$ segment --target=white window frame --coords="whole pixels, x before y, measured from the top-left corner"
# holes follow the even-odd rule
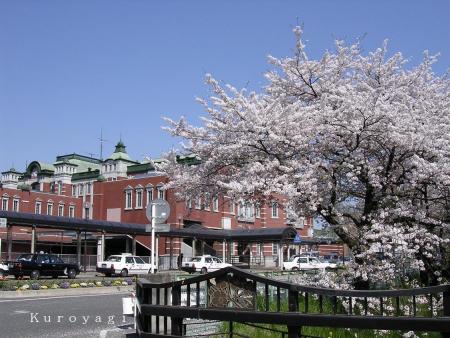
[[[20,199],[16,198],[14,198],[13,201],[13,211],[18,212],[19,212],[20,208]]]
[[[159,185],[157,187],[157,198],[160,199],[164,199],[165,201],[166,197],[165,190],[164,191],[163,186]]]
[[[135,209],[142,209],[143,207],[143,189],[141,188],[139,188],[135,190],[135,196],[136,194],[135,203]]]
[[[70,218],[74,218],[75,216],[75,206],[71,205],[69,207],[69,216]]]
[[[199,195],[195,196],[194,207],[194,208],[199,210],[201,207],[201,197],[202,196]]]
[[[58,216],[63,217],[64,215],[64,204],[60,204],[62,203],[58,204]]]
[[[8,211],[9,198],[7,197],[2,197],[2,201],[1,210],[6,211]]]
[[[210,211],[211,209],[211,200],[210,195],[209,193],[205,193],[204,195],[203,202],[203,209],[207,211]]]
[[[147,186],[146,189],[146,206],[148,206],[151,202],[153,199],[153,186]]]
[[[75,184],[73,185],[72,186],[72,196],[75,196],[73,197],[77,196],[77,192],[76,194],[77,190],[77,188]]]
[[[125,210],[129,210],[133,208],[132,197],[132,189],[126,189],[125,192]]]
[[[190,197],[189,196],[186,200],[186,206],[188,209],[192,209],[192,198]]]
[[[51,202],[47,202],[47,215],[53,215],[53,203]]]
[[[218,212],[219,210],[219,197],[216,195],[214,195],[212,201],[212,208],[214,212]]]
[[[255,218],[261,218],[261,205],[259,203],[255,203]]]
[[[229,202],[229,211],[231,214],[235,214],[235,204],[234,200],[230,199]]]
[[[41,214],[41,212],[42,202],[40,201],[36,201],[35,204],[35,214]]]
[[[272,201],[271,206],[271,218],[278,218],[279,216],[278,206],[278,202],[276,201]]]
[[[247,201],[241,200],[238,204],[238,219],[245,221],[250,222],[254,221],[254,204],[249,201]]]

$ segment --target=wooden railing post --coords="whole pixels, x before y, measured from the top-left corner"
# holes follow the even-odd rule
[[[171,335],[176,336],[182,336],[183,334],[183,318],[175,317],[171,317]],[[177,285],[172,287],[172,306],[177,306],[181,305],[181,286]]]
[[[443,293],[443,315],[445,316],[450,317],[450,290],[445,290]],[[450,332],[442,332],[441,334],[443,338],[450,338]]]
[[[298,312],[298,293],[297,291],[289,290],[288,297],[288,308],[289,312]],[[299,326],[288,326],[288,338],[299,338],[301,335],[301,327]]]

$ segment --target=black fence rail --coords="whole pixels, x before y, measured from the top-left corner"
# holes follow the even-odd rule
[[[190,335],[187,322],[187,318],[215,322],[219,321],[226,324],[217,325],[215,332],[206,333],[201,335],[219,336],[242,336],[234,329],[235,323],[241,323],[263,330],[275,331],[281,337],[308,337],[302,334],[302,328],[307,327],[419,331],[440,332],[444,338],[450,338],[450,285],[444,285],[424,288],[397,290],[339,290],[304,286],[263,277],[235,267],[229,267],[217,271],[180,281],[163,283],[153,283],[141,278],[137,284],[137,332],[140,337],[164,337]],[[265,324],[278,324],[275,328]]]

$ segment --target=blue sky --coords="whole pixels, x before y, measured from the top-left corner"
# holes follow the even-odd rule
[[[173,147],[178,147],[178,142],[161,129],[163,115],[178,119],[183,114],[196,124],[203,111],[195,101],[195,96],[206,97],[209,91],[204,82],[204,73],[211,73],[220,81],[258,91],[265,84],[262,74],[270,68],[265,59],[268,54],[280,57],[290,55],[294,42],[292,28],[298,23],[303,23],[310,56],[319,57],[327,49],[332,49],[335,37],[352,41],[366,33],[362,46],[368,51],[379,46],[388,37],[391,52],[400,51],[415,63],[421,60],[423,50],[441,54],[440,62],[434,67],[437,73],[444,73],[450,63],[450,1],[391,1],[387,0],[369,1],[262,1],[188,1],[112,0],[34,1],[0,0],[0,171],[14,166],[23,171],[27,161],[38,160],[52,163],[57,155],[75,152],[82,154],[99,156],[99,138],[101,128],[105,139],[104,157],[110,155],[121,134],[131,157],[140,161],[144,155],[156,157]]]

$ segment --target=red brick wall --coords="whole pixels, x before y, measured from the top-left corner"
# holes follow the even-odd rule
[[[58,206],[61,201],[64,205],[64,216],[69,216],[69,205],[75,205],[75,218],[82,218],[82,202],[80,198],[74,198],[74,197],[42,192],[32,191],[25,191],[13,189],[0,188],[0,198],[4,197],[7,195],[9,196],[8,203],[8,210],[13,212],[13,202],[14,198],[18,198],[20,200],[19,205],[19,212],[35,213],[35,204],[37,200],[41,200],[41,214],[47,214],[47,203],[51,200],[53,203],[53,215],[58,216]]]

